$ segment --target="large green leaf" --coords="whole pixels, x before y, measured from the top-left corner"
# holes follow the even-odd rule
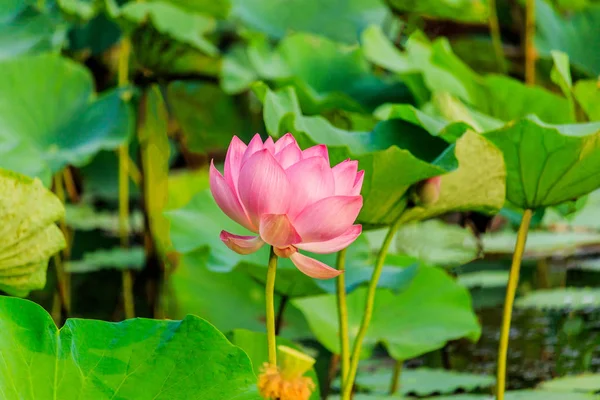
[[[591,232],[563,232],[559,233],[546,231],[529,231],[524,258],[558,257],[559,256],[566,257],[576,254],[578,250],[586,246],[594,246],[600,244],[600,234]],[[494,254],[511,255],[513,254],[517,236],[516,232],[511,232],[504,231],[485,234],[482,239],[484,250],[486,254]]]
[[[505,393],[505,400],[566,400],[564,393],[559,393],[541,390],[519,390],[517,391],[509,391]],[[490,395],[472,394],[461,394],[463,395],[447,396],[435,397],[427,398],[431,400],[493,400],[496,398]],[[570,393],[568,399],[569,400],[597,400],[597,397],[593,395],[576,393]]]
[[[471,299],[467,290],[459,285],[444,271],[433,267],[422,267],[415,278],[407,289],[397,294],[385,289],[379,289],[376,296],[373,316],[370,327],[364,342],[363,356],[369,355],[376,344],[381,342],[395,359],[406,360],[443,347],[447,341],[465,337],[475,341],[480,337],[481,329],[471,307]],[[293,299],[292,303],[302,311],[317,339],[328,349],[335,354],[339,354],[339,348],[336,298],[333,294]],[[359,288],[347,296],[350,340],[353,341],[361,323],[367,288]]]
[[[119,214],[115,212],[94,209],[90,204],[83,203],[77,204],[68,204],[65,206],[66,212],[65,218],[67,225],[75,229],[84,231],[99,230],[107,231],[116,235],[119,230]],[[133,232],[141,232],[144,226],[143,215],[137,210],[132,210],[129,216],[128,227],[128,231]]]
[[[209,55],[218,55],[218,50],[204,35],[214,30],[216,26],[215,20],[210,16],[180,7],[167,1],[135,2],[129,2],[120,7],[116,4],[116,0],[105,0],[109,3],[108,7],[109,13],[113,18],[125,21],[125,25],[131,29],[148,22],[159,32],[177,41],[188,45]]]
[[[255,80],[265,80],[275,82],[278,86],[293,85],[298,95],[302,108],[306,114],[317,114],[325,110],[340,109],[352,111],[361,111],[365,109],[371,109],[384,102],[397,101],[410,101],[409,94],[393,81],[387,82],[373,74],[371,65],[367,62],[360,47],[340,44],[323,37],[305,33],[297,33],[285,37],[274,50],[262,36],[252,38],[244,50],[235,49],[225,58],[221,85],[232,93],[237,93],[247,88]],[[239,51],[245,51],[245,56]]]
[[[275,92],[262,86],[257,88],[258,95],[263,99],[264,107],[263,114],[267,131],[274,136],[279,136],[287,132],[293,132],[301,147],[307,147],[320,143],[328,145],[332,166],[348,158],[357,159],[359,163],[359,168],[365,170],[365,178],[362,190],[364,205],[358,220],[367,225],[387,225],[397,219],[406,206],[406,194],[410,186],[427,178],[445,173],[444,169],[428,163],[417,158],[407,150],[401,149],[396,144],[404,142],[412,136],[416,138],[416,147],[423,151],[432,147],[426,132],[413,125],[413,132],[399,130],[399,126],[389,121],[384,121],[375,127],[374,132],[352,132],[336,128],[321,116],[309,117],[302,115],[295,93],[291,87]],[[420,146],[418,135],[422,135],[428,145],[424,148]]]
[[[64,208],[60,201],[36,179],[32,179],[4,170],[0,168],[0,219],[2,223],[0,230],[0,290],[14,295],[23,296],[27,295],[31,290],[44,288],[46,280],[46,271],[49,257],[66,246],[65,240],[61,232],[54,223],[64,215]]]
[[[429,17],[475,23],[486,23],[488,19],[488,13],[489,9],[485,1],[475,0],[429,0],[425,1],[403,0],[389,0],[391,7],[402,13],[408,12],[416,14],[423,14]]]
[[[69,319],[60,331],[46,312],[37,304],[16,298],[0,297],[0,345],[3,362],[0,366],[0,390],[5,400],[22,399],[61,399],[68,400],[81,398],[98,399],[200,399],[261,399],[256,392],[255,378],[250,361],[242,350],[228,342],[226,338],[210,324],[199,318],[190,315],[182,321],[166,321],[137,319],[114,323],[91,320]]]
[[[26,0],[3,1],[0,5],[0,60],[20,56],[20,55],[60,50],[66,41],[67,24],[60,17],[59,13],[49,12],[42,12],[36,9]]]
[[[595,4],[563,17],[554,10],[550,4],[543,0],[536,0],[536,7],[536,49],[542,56],[550,57],[553,50],[559,50],[569,55],[572,64],[591,76],[597,76],[600,72],[600,56],[597,51],[589,50],[598,48],[600,44],[600,5]]]
[[[95,100],[92,75],[83,67],[57,55],[45,55],[22,57],[0,62],[0,127],[0,165],[30,175],[40,176],[45,182],[49,182],[50,174],[58,171],[68,164],[79,166],[86,164],[100,149],[113,149],[127,140],[133,129],[133,115],[130,106],[121,99],[121,91],[112,90]]]
[[[575,97],[591,121],[600,121],[600,85],[598,80],[580,80],[575,84],[574,91]]]
[[[529,209],[559,204],[586,194],[600,187],[600,176],[597,172],[600,168],[600,124],[596,123],[571,125],[547,125],[534,118],[527,118],[495,131],[489,132],[484,135],[501,150],[504,156],[507,172],[507,200],[520,208]]]
[[[468,105],[493,117],[506,121],[524,117],[530,114],[535,114],[544,121],[551,123],[564,123],[573,122],[568,100],[540,87],[530,87],[515,79],[505,76],[493,74],[480,76],[454,54],[446,38],[440,38],[432,43],[420,32],[412,35],[406,42],[406,52],[400,52],[383,33],[379,27],[370,27],[363,34],[363,50],[368,60],[397,73],[405,80],[415,96],[425,102],[429,100],[430,95],[427,91],[433,93],[445,92],[463,101]],[[415,80],[415,74],[422,76],[421,80]]]
[[[384,20],[388,12],[383,2],[379,0],[290,0],[283,1],[259,0],[232,0],[233,7],[232,16],[240,20],[250,28],[261,31],[275,38],[282,38],[288,31],[299,31],[323,35],[331,39],[348,43],[355,43],[359,37],[360,31],[370,24],[380,25]]]
[[[231,342],[244,350],[251,360],[256,375],[260,375],[262,366],[267,362],[268,358],[267,337],[265,333],[259,332],[254,332],[242,329],[235,329],[231,335]],[[312,368],[305,376],[311,378],[315,387],[309,400],[317,400],[321,399],[317,376],[314,368]],[[280,337],[276,337],[277,346],[281,345],[289,347],[299,351],[303,350],[293,342],[287,339]]]
[[[439,159],[440,163],[446,158],[454,158],[459,164],[457,169],[441,177],[441,181],[439,198],[435,202],[426,204],[419,204],[407,210],[401,217],[403,222],[422,220],[450,212],[475,210],[487,213],[497,213],[505,202],[506,178],[506,172],[502,154],[496,147],[483,137],[469,131],[457,141],[453,149],[454,154],[448,153],[445,158]]]

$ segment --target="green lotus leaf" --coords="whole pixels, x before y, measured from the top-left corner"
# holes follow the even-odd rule
[[[0,367],[0,387],[4,399],[47,399],[60,398],[66,400],[81,398],[104,400],[119,398],[158,399],[172,400],[199,397],[208,399],[239,400],[260,400],[256,388],[256,379],[248,356],[240,349],[230,343],[220,332],[207,322],[195,316],[188,316],[182,321],[135,319],[114,323],[93,320],[71,319],[59,330],[45,310],[38,305],[26,300],[0,296],[0,345],[3,361]]]
[[[600,391],[600,374],[587,373],[587,374],[568,376],[557,378],[540,384],[539,388],[543,390],[562,392],[575,392],[592,393]]]
[[[600,168],[600,123],[565,125],[547,125],[534,118],[526,118],[484,135],[502,151],[506,165],[507,175],[506,197],[513,205],[525,209],[532,209],[560,204],[586,194],[600,187],[600,175],[596,173]]]
[[[534,308],[548,310],[581,310],[591,308],[597,308],[600,304],[600,290],[592,288],[558,288],[552,289],[538,290],[531,292],[516,300],[516,307],[529,308]]]
[[[90,252],[86,252],[81,260],[77,260],[69,261],[65,266],[65,271],[73,273],[85,273],[97,271],[105,269],[113,269],[122,270],[129,269],[140,270],[144,267],[145,257],[144,247],[137,246],[136,247],[126,248],[117,247],[105,250],[97,250]]]
[[[367,357],[378,343],[382,343],[394,359],[406,360],[443,347],[447,341],[464,337],[476,342],[482,332],[471,306],[471,299],[467,290],[459,285],[443,270],[433,267],[421,267],[409,287],[397,294],[387,289],[378,289],[375,301],[373,317],[363,345],[363,357]],[[315,336],[332,353],[339,354],[339,350],[336,295],[320,295],[293,299],[292,303],[301,310]],[[350,339],[353,342],[361,322],[367,289],[359,288],[347,296]]]
[[[132,107],[121,98],[122,91],[112,90],[95,99],[92,76],[84,67],[57,55],[43,54],[44,55],[22,57],[0,62],[0,95],[0,166],[41,178],[45,183],[49,182],[51,174],[59,171],[68,164],[79,166],[86,165],[97,152],[103,149],[114,149],[127,140],[133,130],[134,121]]]
[[[485,1],[477,0],[429,0],[425,1],[403,0],[390,0],[389,3],[391,7],[399,12],[406,13],[423,14],[438,19],[446,19],[464,22],[479,23],[487,23],[488,17],[489,9]]]

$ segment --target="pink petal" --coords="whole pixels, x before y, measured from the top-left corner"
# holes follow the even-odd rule
[[[215,201],[221,210],[230,218],[239,224],[256,233],[258,230],[250,221],[237,197],[230,186],[222,175],[216,168],[212,160],[209,172],[210,189]]]
[[[248,159],[242,166],[239,179],[239,197],[252,223],[259,227],[260,217],[264,214],[286,214],[288,211],[291,197],[290,184],[285,172],[277,162],[273,156],[268,150],[265,149],[258,152]]]
[[[238,179],[243,155],[247,148],[247,147],[237,136],[233,136],[226,155],[224,166],[224,173],[225,179],[228,183],[237,193]]]
[[[242,158],[241,166],[242,165],[249,160],[249,158],[257,152],[263,149],[263,143],[261,138],[259,134],[257,132],[249,143],[245,152]]]
[[[297,252],[290,256],[290,258],[296,267],[302,272],[310,277],[318,279],[328,279],[333,278],[344,272],[330,267],[323,263],[317,260],[303,255]]]
[[[264,241],[260,237],[252,236],[243,236],[232,234],[228,232],[223,230],[220,235],[220,238],[227,247],[239,254],[245,255],[253,253],[260,249],[264,245]]]
[[[362,196],[332,196],[318,201],[309,205],[296,217],[292,221],[297,231],[302,238],[302,243],[315,242],[324,242],[335,238],[341,235],[349,229],[357,218],[363,203]]]
[[[287,133],[284,135],[279,139],[275,142],[275,152],[279,152],[280,151],[284,148],[293,143],[297,144],[296,140],[295,139],[291,133]]]
[[[362,232],[362,225],[354,225],[341,235],[330,240],[321,242],[303,243],[297,244],[296,247],[310,252],[323,254],[336,252],[347,247],[356,240],[356,239]]]
[[[263,148],[268,150],[271,154],[275,154],[275,145],[273,140],[272,137],[268,137],[268,138],[264,143]]]
[[[260,220],[260,229],[259,227],[260,237],[267,243],[276,247],[285,247],[299,243],[301,239],[289,219],[285,214],[264,214]]]
[[[304,150],[303,153],[303,158],[318,157],[323,157],[327,162],[329,165],[329,159],[328,150],[326,146],[326,145],[321,144],[309,148]]]
[[[354,185],[350,193],[350,195],[359,195],[361,191],[364,179],[365,172],[366,171],[362,170],[358,172]]]
[[[291,189],[292,193],[289,213],[292,218],[300,213],[307,206],[326,197],[333,196],[335,188],[333,174],[327,161],[321,157],[310,157],[302,160],[289,167],[285,172],[291,185]]]
[[[358,161],[348,159],[338,164],[332,168],[332,170],[335,182],[335,195],[350,195],[351,192],[357,177]]]
[[[275,157],[281,166],[285,169],[296,163],[302,159],[302,153],[296,142],[291,143],[276,153]],[[275,145],[277,146],[278,141]]]

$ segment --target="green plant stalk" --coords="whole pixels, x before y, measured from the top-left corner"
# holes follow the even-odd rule
[[[525,81],[527,85],[535,85],[536,65],[536,53],[534,41],[536,27],[535,26],[535,0],[526,0],[525,7],[525,60]]]
[[[59,297],[63,307],[67,314],[70,313],[71,306],[70,291],[70,275],[64,270],[63,261],[63,257],[70,255],[70,248],[65,248],[62,253],[58,253],[54,255],[55,268],[57,279],[57,289]],[[62,178],[62,172],[59,172],[54,175],[54,190],[57,197],[58,197],[62,204],[65,204],[66,198],[63,179]],[[69,233],[64,217],[59,222],[60,228],[66,240],[67,246],[70,246]]]
[[[268,356],[268,361],[270,365],[275,366],[277,365],[276,355],[277,351],[276,346],[275,318],[274,295],[275,281],[278,257],[274,252],[273,246],[271,247],[267,273],[267,278],[265,288],[266,312],[266,326],[267,334]]]
[[[519,279],[520,269],[522,258],[526,244],[527,236],[532,215],[532,210],[528,209],[524,212],[521,222],[518,233],[510,271],[504,307],[503,317],[498,355],[497,382],[497,400],[504,400],[505,389],[506,385],[506,376],[507,358],[512,311]]]
[[[396,360],[393,371],[392,376],[392,380],[391,380],[389,393],[391,395],[395,394],[398,390],[400,386],[399,384],[400,380],[401,373],[403,368],[403,361],[401,360]]]
[[[400,224],[400,219],[398,219],[391,226],[385,238],[377,258],[373,274],[369,284],[364,312],[360,328],[355,340],[347,379],[343,387],[342,394],[342,400],[350,400],[355,380],[363,342],[369,327],[372,316],[377,286],[381,275],[384,263],[389,247]]]
[[[497,12],[496,0],[488,0],[489,12],[489,23],[490,33],[497,63],[498,63],[499,71],[502,73],[506,73],[506,60],[504,56],[503,48],[499,23],[498,19]]]
[[[341,384],[343,388],[348,375],[350,361],[350,347],[348,325],[348,317],[346,293],[345,280],[345,274],[343,273],[337,277],[336,286],[336,291],[338,311],[338,321],[340,340],[341,377]],[[336,268],[339,270],[344,270],[345,266],[346,254],[347,249],[343,249],[338,252]]]
[[[125,248],[129,247],[129,159],[128,143],[125,143],[120,146],[118,151],[119,167],[119,233],[121,242],[121,246]],[[133,279],[131,271],[125,268],[122,272],[122,284],[124,311],[125,319],[135,318],[135,309],[133,293]],[[129,60],[131,52],[131,42],[126,36],[122,41],[118,64],[118,86],[121,87],[128,85]]]

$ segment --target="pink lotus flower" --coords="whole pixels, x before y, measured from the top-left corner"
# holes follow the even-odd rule
[[[270,137],[263,143],[259,135],[255,135],[247,146],[238,138],[234,136],[231,142],[225,159],[224,176],[210,163],[210,188],[217,204],[227,216],[259,236],[240,236],[222,230],[220,238],[232,250],[240,254],[250,254],[261,248],[265,243],[271,245],[278,256],[290,259],[300,271],[314,278],[326,279],[335,277],[342,272],[299,252],[299,249],[317,253],[332,253],[347,247],[361,234],[362,226],[354,224],[363,203],[360,193],[365,171],[358,171],[358,161],[346,160],[331,169],[326,145],[318,145],[302,151],[293,136],[288,133],[275,142]]]

